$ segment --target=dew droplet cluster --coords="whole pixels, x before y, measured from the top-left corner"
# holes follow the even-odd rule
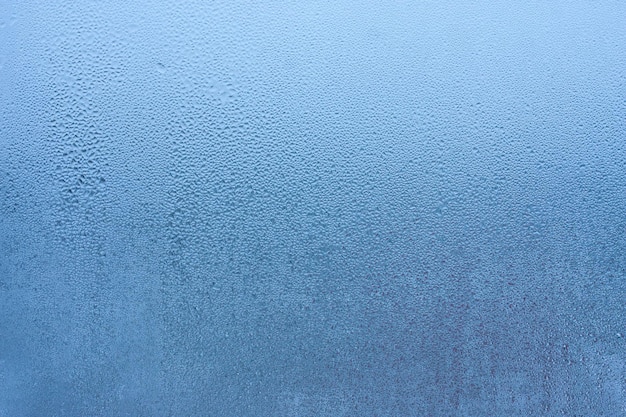
[[[0,3],[0,415],[115,416],[131,415],[318,416],[623,415],[626,401],[626,317],[623,311],[626,279],[626,7],[618,2],[468,2],[192,1],[113,2]]]

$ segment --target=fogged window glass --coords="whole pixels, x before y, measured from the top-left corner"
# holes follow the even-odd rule
[[[626,412],[626,3],[612,0],[478,1],[217,0],[213,1],[26,1],[0,0],[0,416],[625,416]]]

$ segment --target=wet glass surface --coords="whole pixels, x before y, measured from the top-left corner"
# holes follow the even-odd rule
[[[626,2],[617,1],[186,1],[0,1],[0,416],[626,416]]]

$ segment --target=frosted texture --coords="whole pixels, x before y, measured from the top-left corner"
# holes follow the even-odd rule
[[[222,0],[208,1],[4,1],[0,1],[0,417],[25,416],[626,416],[626,2],[613,0],[471,1]]]

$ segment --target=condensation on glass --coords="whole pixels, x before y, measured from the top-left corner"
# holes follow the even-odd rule
[[[0,1],[0,416],[573,416],[626,415],[626,3],[617,1],[292,1],[4,1]]]

